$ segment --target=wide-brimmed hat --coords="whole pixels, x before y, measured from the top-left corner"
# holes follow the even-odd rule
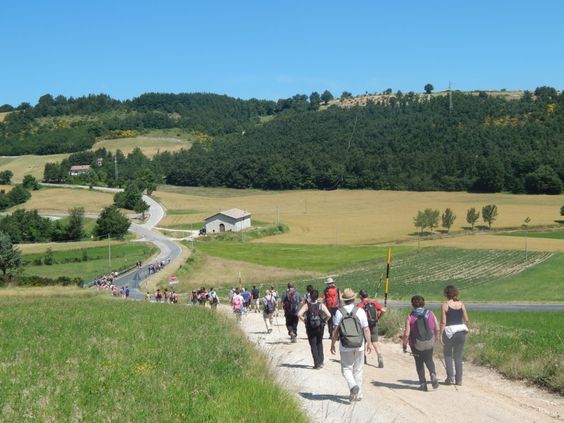
[[[348,288],[346,288],[343,293],[342,298],[344,301],[353,300],[355,299],[356,295],[356,294],[352,289]]]
[[[325,282],[327,284],[331,284],[335,283],[332,277],[328,277]]]

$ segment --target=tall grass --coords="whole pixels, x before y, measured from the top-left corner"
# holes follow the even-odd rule
[[[0,421],[149,421],[302,422],[306,421],[294,399],[274,383],[265,358],[257,353],[230,320],[207,309],[109,300],[99,298],[0,298],[0,333],[4,334],[0,354]]]
[[[506,376],[515,379],[524,379],[564,395],[564,340],[563,317],[562,313],[522,313],[472,312],[470,317],[472,324],[475,328],[467,338],[466,356],[477,364],[493,366]]]

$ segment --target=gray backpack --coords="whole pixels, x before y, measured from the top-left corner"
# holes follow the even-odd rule
[[[342,316],[339,326],[340,337],[340,341],[343,347],[348,348],[360,348],[363,343],[363,330],[359,319],[357,315],[358,308],[355,306],[350,313],[346,311],[344,307],[340,307],[339,310]]]

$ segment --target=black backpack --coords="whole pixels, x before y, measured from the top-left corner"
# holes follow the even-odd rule
[[[287,292],[285,298],[283,306],[285,312],[293,314],[297,314],[298,310],[299,303],[298,296],[297,292],[294,290],[292,290]]]
[[[429,328],[429,321],[430,311],[425,309],[421,313],[412,312],[412,315],[416,317],[415,330],[415,349],[422,351],[433,349],[435,342],[433,331]]]
[[[373,302],[368,302],[370,303],[365,304],[364,308],[370,328],[373,328],[376,324],[378,320],[378,315],[376,307]]]
[[[320,310],[321,304],[319,303],[308,303],[307,320],[307,326],[312,329],[317,329],[321,327],[323,321],[320,314]]]

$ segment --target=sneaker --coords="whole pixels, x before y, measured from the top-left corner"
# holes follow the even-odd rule
[[[453,380],[452,379],[447,377],[445,380],[444,384],[447,385],[451,385],[453,384]]]
[[[378,358],[378,368],[383,368],[384,366],[383,359],[381,355],[379,355]]]
[[[439,383],[437,378],[435,374],[431,374],[431,381],[433,389],[437,389],[439,387]]]
[[[268,329],[267,333],[270,334],[272,331],[272,329]]]
[[[428,390],[427,385],[428,384],[424,383],[420,385],[419,390],[427,392]]]
[[[319,366],[318,365],[314,365],[313,368],[314,369],[319,369]]]
[[[321,369],[325,366],[323,364],[319,364],[318,367],[320,369]]]
[[[359,386],[355,385],[352,389],[351,387],[349,399],[351,402],[356,400],[357,398],[357,396],[360,390]]]
[[[455,385],[458,386],[462,386],[462,381],[459,381],[455,382]]]
[[[291,337],[291,342],[293,343],[297,343],[297,339],[295,335]]]

